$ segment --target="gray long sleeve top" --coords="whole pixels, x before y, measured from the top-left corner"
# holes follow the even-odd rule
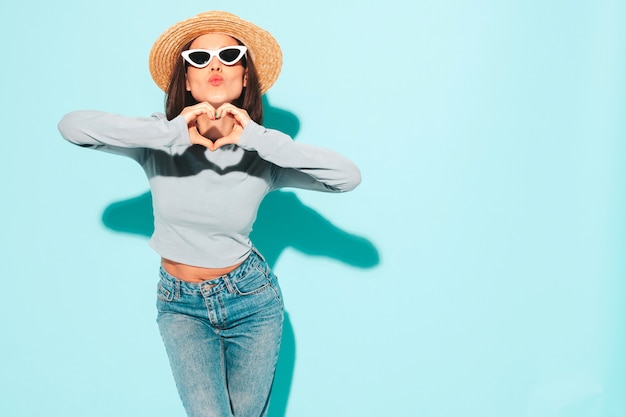
[[[74,144],[130,157],[139,163],[147,175],[152,193],[155,227],[149,244],[159,255],[170,260],[194,266],[216,268],[231,266],[239,263],[247,257],[252,247],[249,237],[260,203],[266,194],[278,188],[290,187],[329,192],[344,192],[354,189],[361,181],[360,171],[353,163],[339,154],[329,150],[295,142],[288,136],[276,130],[267,129],[252,121],[247,124],[237,145],[226,145],[212,152],[201,145],[191,145],[185,119],[180,115],[169,122],[162,113],[155,113],[150,117],[136,118],[95,111],[80,111],[66,114],[58,126],[63,137]]]

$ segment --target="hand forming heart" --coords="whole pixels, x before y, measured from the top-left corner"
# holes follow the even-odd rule
[[[251,119],[246,111],[235,106],[229,103],[224,104],[216,109],[208,103],[205,102],[184,108],[181,114],[185,119],[187,123],[190,139],[192,144],[199,144],[204,146],[213,151],[227,144],[237,144],[244,128]]]

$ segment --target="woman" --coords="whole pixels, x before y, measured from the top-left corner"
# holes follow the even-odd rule
[[[282,55],[276,40],[266,31],[229,13],[212,10],[173,25],[156,40],[150,55],[150,70],[155,83],[167,93],[166,115],[156,113],[146,118],[133,118],[93,111],[71,112],[60,121],[59,128],[64,138],[78,145],[128,156],[140,164],[148,177],[153,197],[155,229],[149,245],[162,257],[157,295],[158,323],[181,399],[189,416],[266,416],[282,331],[283,302],[277,279],[249,238],[259,205],[266,194],[278,188],[291,187],[330,192],[350,191],[360,183],[360,172],[353,163],[334,152],[304,144],[298,144],[280,132],[262,127],[262,96],[276,82],[282,63]]]

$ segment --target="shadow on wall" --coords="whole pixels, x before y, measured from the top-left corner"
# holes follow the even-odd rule
[[[251,237],[255,245],[264,256],[273,269],[285,248],[291,247],[309,255],[329,257],[358,268],[371,268],[379,263],[379,255],[377,249],[367,239],[342,231],[314,210],[304,205],[293,192],[275,191],[266,196],[261,204]],[[148,191],[140,196],[111,204],[103,211],[102,220],[105,226],[111,230],[150,237],[154,231],[151,193]],[[285,317],[282,342],[268,417],[285,417],[295,363],[295,334],[287,311]],[[266,127],[277,129],[295,137],[299,129],[299,122],[296,116],[289,112],[271,107],[264,95],[263,100]]]

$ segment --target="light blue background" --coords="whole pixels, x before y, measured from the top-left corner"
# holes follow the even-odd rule
[[[369,417],[626,417],[624,242],[626,6],[623,1],[448,0],[328,1],[56,1],[24,0],[0,5],[3,44],[0,170],[2,174],[2,300],[0,304],[0,416],[13,417],[183,416],[156,325],[154,303],[158,258],[141,235],[113,232],[101,222],[108,205],[143,194],[148,184],[139,167],[129,160],[72,146],[62,140],[55,125],[66,111],[91,108],[141,117],[162,109],[163,96],[147,74],[148,51],[157,36],[174,22],[209,9],[227,9],[272,31],[284,50],[282,76],[266,97],[274,108],[293,113],[301,125],[295,140],[336,149],[354,160],[362,169],[363,183],[356,191],[341,196],[294,191],[301,202],[340,229],[370,242],[380,257],[375,266],[359,267],[325,256],[313,256],[288,247],[276,262],[295,336],[295,353],[286,417]]]

